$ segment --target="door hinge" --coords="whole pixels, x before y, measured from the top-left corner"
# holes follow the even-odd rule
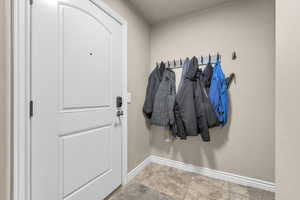
[[[33,115],[33,102],[31,99],[29,106],[29,116],[32,117]]]

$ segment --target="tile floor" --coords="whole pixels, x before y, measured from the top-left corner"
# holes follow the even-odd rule
[[[109,197],[106,199],[111,200],[275,200],[275,196],[274,193],[258,189],[243,186],[207,177],[197,174],[183,171],[173,168],[151,163],[143,171],[124,187],[120,188]]]

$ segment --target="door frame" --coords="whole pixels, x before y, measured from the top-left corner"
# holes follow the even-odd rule
[[[12,57],[12,92],[13,96],[12,109],[12,140],[11,144],[12,148],[12,173],[11,196],[11,200],[30,200],[30,186],[31,182],[30,165],[30,140],[31,130],[29,114],[30,90],[30,77],[31,55],[31,36],[30,31],[31,23],[31,3],[36,0],[13,0],[12,3]],[[117,21],[122,27],[122,39],[123,43],[122,56],[123,57],[122,62],[122,84],[123,82],[122,94],[124,101],[123,106],[124,114],[123,118],[122,135],[122,186],[127,183],[128,166],[127,155],[127,147],[128,113],[127,104],[128,100],[127,81],[127,21],[101,0],[88,0],[90,1]]]

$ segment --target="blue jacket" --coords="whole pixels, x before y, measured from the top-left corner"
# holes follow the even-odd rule
[[[228,96],[226,80],[225,76],[221,68],[220,62],[217,62],[214,68],[213,74],[210,87],[209,90],[209,98],[212,104],[213,108],[217,115],[220,124],[224,126],[227,122],[228,114]]]

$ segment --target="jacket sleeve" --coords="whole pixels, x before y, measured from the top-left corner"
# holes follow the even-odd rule
[[[168,108],[170,124],[174,124],[175,123],[174,110],[175,101],[176,91],[175,74],[176,73],[172,73],[170,86],[170,90],[169,90],[170,92],[168,96]]]
[[[184,140],[187,139],[186,131],[185,128],[180,112],[179,106],[175,100],[174,112],[176,127],[176,136],[180,137],[179,138]]]
[[[205,88],[209,88],[210,86],[213,73],[213,66],[212,68],[211,64],[208,65],[204,68],[202,80],[205,86]]]
[[[153,111],[153,106],[155,94],[155,83],[153,79],[152,74],[151,74],[148,79],[148,84],[147,86],[145,99],[143,107],[143,113],[144,113],[146,117],[150,119]]]
[[[204,92],[204,88],[201,87],[201,84],[199,79],[198,78],[194,85],[194,95],[195,107],[197,119],[197,126],[198,132],[201,136],[203,140],[203,141],[208,142],[210,141],[210,137],[209,132],[207,120],[203,98]]]
[[[203,93],[203,104],[205,113],[207,120],[208,128],[212,128],[218,126],[219,126],[219,122],[216,114],[215,111],[214,111],[210,101],[206,90],[203,82],[201,81],[200,80],[200,85],[202,89]]]
[[[174,137],[177,133],[177,127],[175,121],[175,113],[174,115],[175,109],[175,104],[176,90],[175,73],[173,73],[171,79],[170,88],[170,92],[168,96],[168,107],[169,123],[170,129]]]

